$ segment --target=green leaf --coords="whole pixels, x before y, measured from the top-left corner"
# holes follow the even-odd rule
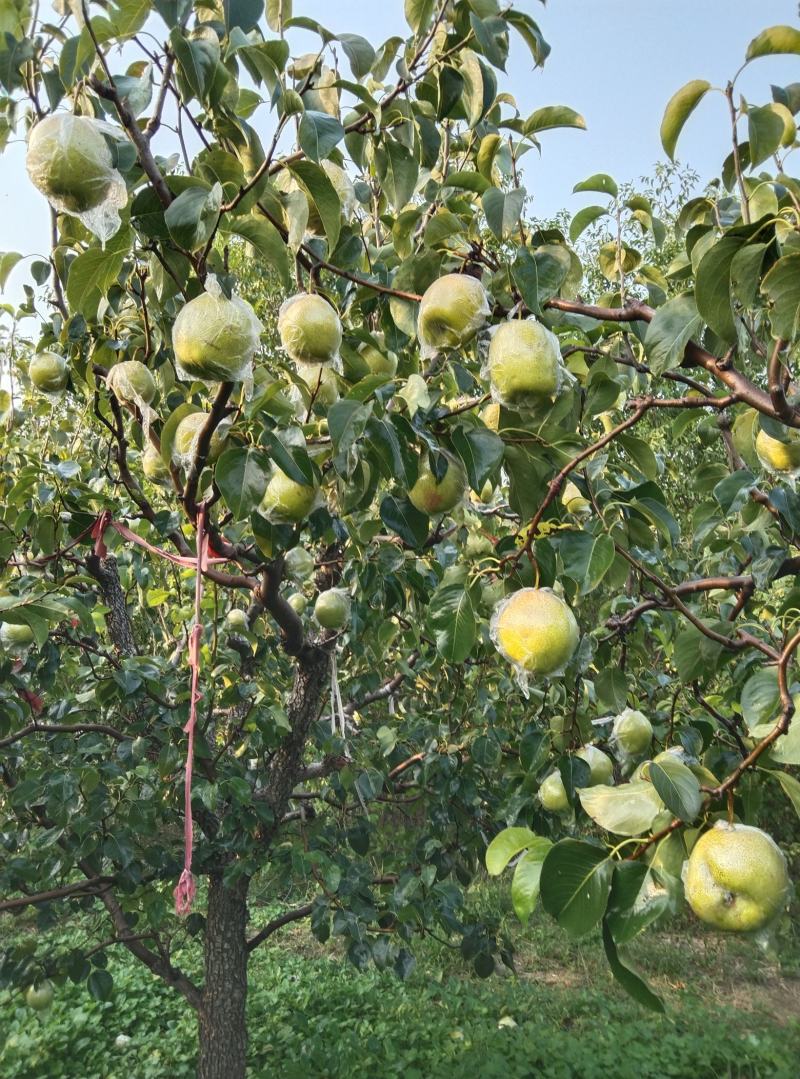
[[[245,448],[232,448],[223,452],[215,466],[215,479],[226,505],[237,520],[245,519],[260,503],[264,495],[269,478],[270,462],[266,454],[250,445]]]
[[[260,436],[260,442],[268,451],[271,458],[280,470],[296,483],[311,485],[315,482],[315,475],[312,463],[304,447],[286,447],[275,432],[263,429]]]
[[[587,227],[600,217],[608,215],[608,210],[600,206],[592,205],[583,208],[575,214],[571,222],[569,232],[570,240],[574,243]]]
[[[488,226],[499,241],[503,240],[518,225],[526,194],[525,188],[515,188],[505,193],[494,186],[485,191],[482,197],[482,203]]]
[[[434,10],[435,0],[404,0],[404,12],[407,23],[414,34],[418,35],[427,28]]]
[[[22,259],[22,255],[16,252],[2,252],[0,255],[0,291],[4,290],[11,272],[18,262]]]
[[[219,60],[219,44],[215,46],[210,38],[201,37],[187,38],[180,26],[175,26],[170,33],[170,44],[180,66],[186,85],[181,95],[184,101],[193,96],[202,101],[206,99],[214,81]],[[192,94],[186,93],[187,88]]]
[[[388,199],[395,210],[400,210],[408,203],[414,191],[419,173],[419,166],[407,148],[395,140],[387,139],[376,152],[376,162],[379,176]]]
[[[630,836],[639,836],[649,831],[654,819],[663,808],[663,803],[657,792],[650,783],[643,781],[635,781],[617,786],[596,785],[577,790],[581,804],[589,817],[602,828],[617,835]]]
[[[329,409],[327,416],[329,431],[336,459],[335,463],[338,471],[343,472],[339,465],[363,433],[372,410],[371,406],[363,404],[356,399],[345,398],[335,402]]]
[[[434,629],[437,651],[450,663],[462,663],[471,653],[477,637],[477,618],[469,589],[461,585],[454,585],[437,590],[431,602],[431,623]]]
[[[442,182],[442,187],[451,187],[470,191],[479,194],[485,192],[491,185],[490,181],[478,172],[467,170],[450,172]]]
[[[613,864],[604,850],[589,843],[574,839],[564,839],[555,844],[547,854],[542,870],[540,885],[542,901],[545,910],[573,937],[583,936],[598,924],[606,910],[613,872]]]
[[[571,261],[569,253],[566,248],[560,245],[545,245],[531,253],[527,248],[519,247],[515,260],[511,267],[512,275],[526,305],[534,314],[541,315],[543,306],[547,300],[556,295],[566,280],[571,268]]]
[[[764,724],[776,717],[780,706],[780,695],[778,686],[777,671],[773,668],[762,668],[749,677],[741,692],[740,703],[743,718],[749,730]]]
[[[750,161],[750,165],[754,168],[774,153],[780,146],[784,131],[784,123],[783,118],[769,107],[749,107],[748,112],[748,134]]]
[[[336,118],[326,113],[307,109],[303,114],[299,124],[298,139],[301,148],[312,161],[319,162],[327,157],[333,149],[344,136],[345,132],[343,127]]]
[[[670,899],[667,891],[657,886],[649,867],[642,861],[624,861],[616,863],[608,907],[605,918],[617,944],[624,944],[632,939],[669,909]],[[673,840],[682,845],[682,839],[674,833],[661,843]]]
[[[731,290],[744,307],[750,307],[754,305],[757,298],[761,275],[761,270],[766,253],[771,244],[766,243],[751,243],[741,247],[732,260],[730,271]]]
[[[702,806],[703,798],[698,779],[682,761],[665,758],[658,763],[653,762],[649,766],[649,778],[667,808],[684,822],[689,823],[696,818]]]
[[[341,224],[341,205],[339,197],[324,169],[319,165],[310,161],[300,161],[289,164],[288,168],[308,196],[315,204],[321,219],[330,250],[334,249],[338,241]]]
[[[705,80],[692,80],[686,84],[673,95],[667,105],[662,122],[660,132],[662,144],[667,155],[673,160],[678,138],[686,121],[711,87],[710,83]]]
[[[788,340],[793,339],[800,329],[800,253],[793,253],[780,258],[762,280],[762,291],[766,295],[773,335]]]
[[[23,86],[23,80],[20,69],[34,57],[34,43],[28,39],[17,40],[14,35],[8,32],[3,32],[0,36],[0,83],[9,92]]]
[[[776,741],[771,744],[768,751],[770,761],[777,764],[792,766],[800,766],[800,720],[793,717],[788,732],[778,737]],[[749,733],[755,742],[759,742],[773,731],[777,718],[777,714],[772,721],[751,729]],[[796,700],[799,705],[800,700]]]
[[[581,594],[587,594],[596,588],[610,568],[614,560],[615,554],[614,542],[607,533],[596,537],[590,532],[567,532],[559,542],[559,550],[564,566],[564,573],[579,585]]]
[[[610,175],[602,173],[598,173],[591,176],[585,180],[576,184],[573,189],[573,193],[585,191],[590,191],[603,193],[609,195],[613,198],[616,198],[618,194],[618,186]]]
[[[374,49],[368,40],[357,34],[346,33],[339,35],[338,39],[350,63],[353,74],[358,81],[364,78],[370,71],[375,60],[376,54]]]
[[[495,473],[503,458],[505,448],[502,439],[492,431],[486,428],[470,428],[458,427],[452,430],[451,438],[453,447],[465,466],[472,490],[479,494],[487,479]]]
[[[598,700],[603,707],[618,714],[625,707],[627,700],[628,686],[625,672],[615,667],[609,667],[599,673],[596,677],[594,682]]]
[[[800,32],[797,28],[785,25],[776,25],[764,30],[749,43],[746,54],[746,61],[765,56],[784,54],[800,54]]]
[[[543,37],[538,25],[529,14],[516,9],[509,9],[504,12],[505,21],[515,28],[527,45],[537,66],[542,67],[550,51],[550,47]]]
[[[545,858],[552,846],[551,840],[543,837],[536,837],[530,844],[516,865],[511,886],[511,898],[515,913],[522,924],[526,924],[538,901],[542,866]]]
[[[181,193],[167,208],[164,213],[164,218],[171,237],[176,245],[188,251],[193,251],[204,246],[211,236],[219,219],[222,197],[222,186],[217,182],[210,190],[205,187],[197,186],[189,188]]]
[[[386,495],[380,505],[380,517],[386,527],[397,534],[412,548],[419,548],[427,537],[429,529],[429,522],[427,516],[420,511],[406,498],[399,499],[391,495]]]
[[[280,33],[287,23],[292,17],[292,0],[266,0],[266,16],[268,27],[276,33]]]
[[[522,851],[535,846],[542,839],[529,829],[522,827],[509,827],[498,833],[488,845],[485,855],[486,869],[490,876],[496,876],[502,873],[513,858]]]
[[[284,287],[288,290],[291,286],[291,278],[287,246],[281,235],[272,223],[264,218],[247,215],[239,216],[226,215],[223,219],[225,231],[242,237],[250,244],[253,252],[263,257],[267,265],[276,271]]]
[[[492,101],[494,95],[487,92],[489,88],[487,82],[488,71],[481,62],[476,53],[469,49],[463,49],[459,55],[459,71],[464,83],[461,100],[470,127],[474,128],[483,118]]]
[[[100,300],[117,279],[122,269],[125,257],[130,249],[131,241],[131,230],[124,226],[102,247],[91,247],[80,255],[70,264],[67,282],[67,299],[71,310],[82,314],[88,319],[93,318]]]
[[[697,267],[695,286],[695,301],[698,312],[723,343],[731,344],[736,341],[737,335],[731,300],[731,287],[730,282],[732,261],[744,242],[742,238],[728,236],[721,239],[704,254]]]
[[[800,818],[800,781],[785,772],[773,772],[769,774],[774,776],[780,784],[785,794],[787,795],[797,814]]]
[[[111,974],[107,970],[95,968],[88,977],[87,985],[90,993],[93,998],[98,1001],[104,1001],[109,999],[113,990],[113,979]]]
[[[604,918],[602,928],[602,933],[604,948],[609,965],[614,977],[629,995],[640,1004],[652,1011],[662,1014],[665,1010],[663,1002],[650,988],[640,975],[623,963],[619,956],[610,928]]]
[[[523,132],[527,137],[541,131],[557,128],[569,128],[586,129],[586,123],[584,117],[566,105],[542,107],[533,112],[524,123]]]
[[[656,311],[646,330],[644,345],[650,367],[655,374],[662,374],[679,366],[683,358],[685,347],[689,340],[698,333],[702,327],[703,319],[698,313],[694,298],[688,294],[683,294],[670,300]]]

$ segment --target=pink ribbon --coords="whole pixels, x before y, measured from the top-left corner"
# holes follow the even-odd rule
[[[205,525],[206,504],[200,503],[196,524],[196,556],[179,556],[149,543],[124,525],[113,520],[109,511],[104,511],[97,520],[91,530],[95,554],[100,558],[106,558],[108,553],[104,540],[106,528],[112,528],[123,538],[140,546],[149,552],[180,566],[193,567],[196,571],[194,624],[190,632],[187,651],[189,668],[191,672],[190,709],[189,719],[183,729],[188,736],[184,788],[184,868],[173,892],[176,914],[183,915],[190,913],[196,894],[196,884],[192,872],[193,838],[193,821],[191,800],[197,706],[202,697],[198,687],[200,666],[200,647],[203,633],[202,616],[203,575],[211,564],[225,562],[225,558],[209,557],[209,540]]]

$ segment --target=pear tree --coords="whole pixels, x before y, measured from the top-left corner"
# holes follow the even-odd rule
[[[790,892],[776,799],[800,813],[797,650],[800,643],[800,503],[795,488],[800,407],[800,180],[794,174],[799,88],[770,84],[770,57],[800,54],[800,32],[774,25],[745,45],[744,67],[764,74],[757,101],[699,78],[677,90],[654,123],[670,160],[697,105],[709,94],[732,141],[717,180],[699,193],[680,184],[662,199],[596,173],[564,193],[567,218],[537,221],[528,196],[550,129],[587,126],[574,108],[544,100],[526,115],[505,72],[510,53],[544,66],[546,19],[492,0],[409,0],[394,13],[402,32],[380,43],[312,20],[288,0],[75,0],[51,10],[11,0],[0,33],[0,144],[25,141],[28,178],[53,242],[45,256],[0,255],[0,283],[30,271],[21,304],[4,309],[0,387],[0,912],[37,918],[36,948],[0,945],[0,983],[36,1009],[48,1007],[68,978],[101,1000],[115,992],[103,955],[124,948],[196,1013],[200,1079],[241,1079],[248,1068],[246,1010],[248,958],[289,924],[305,920],[320,943],[334,939],[354,964],[409,975],[417,931],[441,933],[480,977],[513,963],[513,938],[464,899],[486,871],[510,890],[521,933],[537,902],[569,936],[600,935],[613,977],[646,1009],[665,1005],[623,956],[634,935],[693,910],[698,925],[779,940]],[[48,930],[74,918],[83,932],[48,946]]]

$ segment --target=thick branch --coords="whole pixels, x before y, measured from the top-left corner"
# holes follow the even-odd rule
[[[771,398],[734,367],[729,357],[717,358],[691,340],[686,346],[682,366],[687,367],[701,367],[726,386],[743,402],[765,415],[777,417]],[[652,321],[654,310],[643,302],[637,301],[620,308],[610,308],[554,298],[545,303],[549,308],[582,315],[602,321],[619,322]],[[792,427],[800,427],[800,412],[793,408],[790,417],[782,421]]]
[[[55,734],[82,733],[100,733],[108,735],[119,741],[125,740],[125,735],[113,727],[103,724],[89,723],[81,724],[51,725],[34,722],[14,733],[0,740],[0,748],[8,746],[34,733]]]
[[[87,880],[78,882],[58,888],[12,899],[0,901],[0,911],[13,910],[65,898],[75,898],[95,895],[114,882],[114,878],[106,876],[96,876]]]
[[[284,560],[282,556],[273,562],[263,576],[261,585],[254,591],[255,598],[273,617],[282,631],[282,642],[284,650],[290,655],[297,656],[302,652],[305,642],[302,620],[280,592],[280,586],[283,576]]]
[[[272,920],[247,942],[247,951],[251,952],[277,931],[286,925],[310,916],[313,910],[313,904],[310,903],[289,911]]]
[[[199,1009],[202,1002],[202,995],[200,989],[179,969],[175,967],[165,958],[157,954],[143,944],[140,938],[133,934],[124,911],[110,891],[100,893],[100,898],[109,914],[119,941],[154,974],[159,977],[167,984],[177,989],[195,1010]]]

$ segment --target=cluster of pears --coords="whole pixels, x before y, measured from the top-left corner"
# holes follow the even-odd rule
[[[297,546],[289,550],[284,557],[284,568],[287,578],[293,582],[294,589],[287,594],[285,598],[290,607],[300,616],[306,611],[308,604],[304,589],[312,579],[315,569],[315,560],[313,555],[303,547]],[[313,610],[314,619],[320,628],[332,630],[343,630],[349,624],[351,611],[351,597],[344,588],[329,588],[317,593]],[[251,628],[247,612],[240,608],[232,608],[226,615],[225,624],[228,631],[234,633],[249,633]]]

